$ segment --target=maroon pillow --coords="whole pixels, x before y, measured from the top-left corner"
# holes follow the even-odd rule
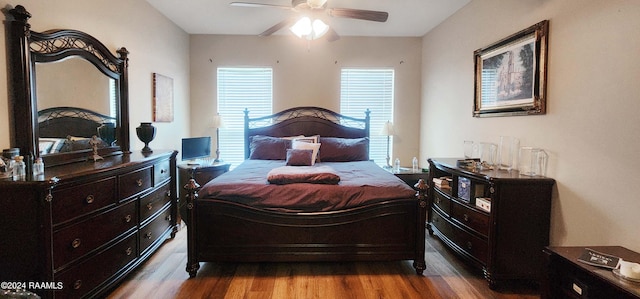
[[[313,150],[307,149],[287,149],[286,165],[291,166],[311,166],[312,162]]]
[[[251,136],[250,147],[250,154],[249,159],[270,160],[286,160],[287,151],[291,146],[291,140],[275,137],[259,135]]]
[[[319,153],[319,160],[323,162],[337,162],[360,161],[364,161],[369,160],[369,137],[359,138],[349,138],[327,137],[321,137],[319,142],[323,145]]]

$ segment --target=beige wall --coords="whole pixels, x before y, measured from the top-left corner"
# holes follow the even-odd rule
[[[191,132],[194,136],[214,134],[208,126],[212,115],[216,113],[216,71],[218,67],[239,66],[255,66],[272,67],[274,76],[273,81],[274,112],[297,106],[317,106],[339,111],[340,85],[340,69],[346,67],[391,67],[395,69],[395,94],[394,121],[398,134],[394,141],[394,157],[399,156],[404,165],[410,165],[411,158],[418,155],[421,53],[421,38],[380,38],[344,37],[334,42],[317,41],[309,44],[290,35],[269,37],[216,35],[192,35],[191,40],[191,91],[192,111]]]
[[[548,175],[557,180],[553,199],[551,241],[552,245],[581,245],[618,244],[640,252],[640,177],[637,172],[640,168],[640,118],[640,83],[640,34],[640,6],[637,0],[525,0],[513,1],[491,0],[476,0],[469,4],[423,38],[421,155],[426,157],[463,155],[463,140],[488,141],[497,142],[500,135],[516,136],[522,140],[522,144],[541,147],[547,150],[550,156]],[[550,19],[548,74],[548,113],[542,116],[508,117],[479,119],[472,117],[473,97],[473,51],[545,19]]]
[[[24,6],[32,15],[30,22],[32,30],[41,31],[52,29],[77,29],[88,33],[100,40],[114,52],[119,48],[125,46],[129,51],[130,125],[132,150],[139,150],[145,145],[136,138],[135,129],[141,122],[148,122],[153,120],[152,103],[152,73],[156,72],[174,78],[174,123],[155,123],[158,130],[155,140],[149,145],[154,149],[180,149],[180,136],[187,136],[189,128],[187,123],[189,108],[189,36],[182,30],[158,12],[144,0],[74,0],[56,1],[22,0],[20,1],[0,1],[2,7],[12,7],[19,4]],[[8,148],[10,144],[9,117],[7,84],[0,84],[0,148]],[[0,30],[0,82],[6,82],[5,30]]]

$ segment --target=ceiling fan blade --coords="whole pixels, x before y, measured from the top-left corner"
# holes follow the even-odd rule
[[[293,8],[290,6],[277,5],[269,4],[258,3],[246,2],[231,2],[230,4],[231,6],[246,7],[264,7],[277,8],[290,10]]]
[[[378,11],[364,10],[344,8],[332,8],[327,10],[328,14],[333,17],[338,17],[358,19],[371,21],[382,22],[386,22],[388,18],[388,13],[386,12]]]
[[[337,40],[341,38],[340,37],[337,33],[333,28],[329,28],[327,32],[326,34],[325,32],[325,37],[327,41],[332,42]]]
[[[284,28],[289,26],[295,22],[295,18],[289,18],[278,23],[259,34],[259,36],[269,36],[274,33]]]

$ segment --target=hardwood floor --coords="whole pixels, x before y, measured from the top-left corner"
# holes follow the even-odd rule
[[[186,262],[186,230],[184,225],[174,239],[166,241],[159,251],[138,270],[127,277],[107,298],[309,298],[495,298],[499,299],[532,298],[540,298],[537,288],[527,283],[503,283],[497,291],[490,290],[480,271],[467,266],[446,249],[437,238],[427,236],[426,251],[427,268],[422,276],[416,275],[410,261],[390,262],[328,263],[201,263],[201,267],[196,277],[191,280],[185,270]]]

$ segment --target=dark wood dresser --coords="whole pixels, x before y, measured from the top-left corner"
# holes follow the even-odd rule
[[[151,255],[169,236],[173,237],[176,231],[176,151],[156,151],[150,154],[135,153],[109,156],[97,162],[81,162],[47,168],[44,176],[20,181],[0,181],[0,261],[0,281],[49,283],[45,288],[26,288],[46,298],[76,298],[101,296]]]
[[[497,281],[515,279],[540,280],[542,272],[542,249],[549,244],[550,217],[552,190],[555,181],[550,178],[521,176],[517,171],[495,170],[473,171],[463,168],[457,167],[457,159],[429,159],[428,224],[429,232],[440,238],[443,242],[473,265],[482,269],[490,287],[495,289]],[[449,187],[436,187],[433,178],[450,177]],[[488,211],[476,206],[477,197],[490,201],[491,205]]]
[[[614,274],[612,270],[588,265],[577,260],[585,248],[580,246],[573,247],[548,247],[544,249],[546,271],[541,288],[541,297],[545,299],[566,298],[600,298],[613,299],[640,298],[640,282],[626,280]],[[624,260],[634,262],[640,262],[640,254],[620,246],[588,246],[593,250],[622,258]]]

